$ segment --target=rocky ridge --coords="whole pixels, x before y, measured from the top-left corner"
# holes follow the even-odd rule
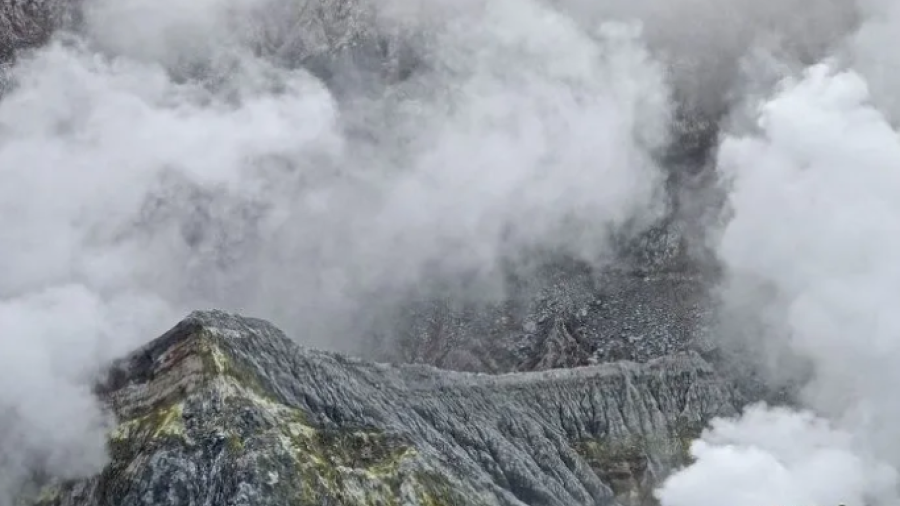
[[[686,172],[672,169],[672,213],[656,227],[624,243],[616,270],[598,271],[564,261],[551,261],[547,270],[515,289],[513,299],[489,308],[455,300],[413,300],[378,358],[429,365],[388,366],[301,348],[268,323],[218,312],[196,312],[169,332],[116,364],[97,392],[119,421],[109,438],[110,462],[101,474],[85,480],[50,484],[33,504],[58,506],[317,505],[513,505],[652,504],[652,487],[670,469],[685,462],[688,442],[711,417],[733,414],[743,403],[740,393],[696,352],[709,324],[711,281],[691,248],[693,213],[684,209]],[[405,79],[420,61],[406,39],[372,24],[373,13],[358,0],[324,0],[317,2],[264,2],[242,27],[253,49],[285,66],[304,66],[318,75],[340,96],[358,80],[394,82]],[[44,44],[56,27],[77,25],[67,0],[0,0],[0,62],[10,62],[15,51]],[[675,146],[699,145],[667,161],[667,167],[702,167],[716,127],[702,128],[696,143],[682,142],[693,129],[677,130]],[[439,370],[429,366],[479,372],[542,371],[492,376]]]
[[[120,420],[109,437],[111,460],[101,474],[85,480],[48,485],[35,503],[43,506],[344,505],[555,505],[644,504],[652,502],[652,485],[671,468],[685,462],[688,442],[711,417],[733,414],[742,403],[738,393],[695,353],[679,354],[641,364],[627,362],[544,372],[490,375],[443,371],[427,366],[390,366],[302,348],[268,322],[215,311],[193,313],[164,335],[114,364],[97,393]]]

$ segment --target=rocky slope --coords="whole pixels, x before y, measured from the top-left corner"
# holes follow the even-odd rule
[[[588,269],[581,273],[557,274],[555,283],[549,283],[536,293],[492,306],[467,305],[456,300],[437,300],[411,305],[397,322],[397,328],[392,335],[402,337],[383,351],[383,359],[436,365],[443,368],[466,371],[487,372],[527,371],[580,366],[620,360],[645,361],[678,352],[703,350],[711,322],[710,303],[704,279],[696,274],[675,272],[640,274],[625,272],[595,272]]]
[[[692,351],[708,353],[714,344],[710,337],[714,324],[716,265],[706,256],[693,250],[703,237],[690,231],[689,221],[673,213],[674,219],[670,217],[637,237],[622,242],[622,250],[607,268],[598,268],[567,259],[553,259],[532,272],[509,281],[506,286],[510,297],[501,303],[484,304],[451,297],[415,301],[401,311],[383,340],[372,339],[383,360],[430,364],[448,369],[489,373],[542,370],[625,360],[644,362],[674,353]]]
[[[386,366],[300,348],[268,323],[215,312],[195,313],[165,335],[118,363],[97,393],[120,420],[109,439],[111,462],[101,474],[85,481],[49,484],[35,504],[78,506],[282,505],[303,504],[514,505],[645,504],[652,501],[651,488],[670,468],[684,462],[688,441],[711,416],[732,414],[742,403],[740,394],[699,355],[710,321],[711,264],[694,249],[703,240],[695,231],[701,213],[685,204],[700,201],[693,189],[715,135],[715,123],[702,123],[687,113],[688,120],[675,126],[676,142],[664,165],[671,168],[671,213],[653,229],[623,242],[614,269],[598,270],[563,259],[552,259],[531,275],[510,280],[510,300],[488,306],[455,299],[413,297],[385,334],[389,337],[371,350],[379,359],[428,365]],[[357,81],[391,83],[406,79],[424,57],[410,48],[414,39],[372,24],[373,13],[358,0],[323,0],[319,2],[263,2],[237,26],[255,50],[285,66],[304,66],[323,78],[338,96],[351,93]],[[44,44],[55,28],[79,23],[70,0],[0,0],[0,65],[12,60],[16,50]],[[492,376],[438,370],[428,366],[479,372],[541,371]],[[710,183],[699,178],[699,193]]]
[[[196,312],[159,338],[115,364],[97,393],[118,416],[119,424],[109,435],[111,461],[101,474],[84,481],[49,484],[35,503],[45,506],[332,505],[554,505],[639,504],[649,502],[652,483],[673,466],[684,462],[688,441],[710,417],[733,413],[742,400],[697,354],[675,355],[640,365],[626,362],[573,369],[494,376],[444,371],[425,366],[389,366],[301,348],[267,322],[219,312]]]

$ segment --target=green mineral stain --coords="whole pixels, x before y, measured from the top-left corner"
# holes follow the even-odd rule
[[[224,377],[232,378],[237,384],[253,390],[258,395],[268,398],[272,397],[270,393],[261,382],[259,377],[255,372],[232,359],[217,343],[218,338],[207,330],[203,330],[197,338],[199,355],[203,363],[204,371],[209,378]]]
[[[677,420],[673,429],[673,438],[676,443],[678,451],[674,464],[677,466],[686,466],[692,464],[694,460],[690,453],[690,448],[694,440],[699,438],[705,426],[705,422],[691,422],[681,419]]]
[[[417,476],[416,483],[417,496],[422,506],[468,506],[461,494],[457,493],[450,482],[444,477],[435,473],[423,473]]]
[[[409,441],[402,437],[375,430],[324,430],[287,418],[279,431],[294,460],[295,475],[298,479],[300,489],[297,494],[298,505],[317,505],[325,503],[347,506],[399,506],[403,490],[407,489],[421,506],[463,506],[461,497],[446,478],[437,474],[424,472],[414,465],[419,454]]]
[[[165,436],[172,436],[179,437],[184,435],[183,414],[183,406],[179,401],[170,405],[159,408],[145,415],[121,423],[110,435],[110,439],[117,440],[132,439],[137,436],[145,438],[156,439]]]
[[[213,334],[201,330],[184,353],[200,358],[203,370],[201,380],[189,395],[202,397],[217,388],[231,412],[246,408],[273,422],[258,429],[239,429],[226,420],[207,420],[188,429],[184,423],[185,397],[168,399],[164,405],[156,406],[148,413],[121,422],[108,436],[112,462],[101,476],[120,476],[129,472],[139,455],[172,445],[189,445],[214,435],[224,436],[224,450],[228,459],[249,459],[257,461],[261,482],[275,490],[286,506],[318,506],[325,503],[337,506],[399,506],[402,498],[410,498],[421,506],[475,506],[465,502],[448,477],[421,469],[418,464],[419,455],[409,439],[372,428],[342,429],[326,429],[314,426],[304,411],[281,403],[263,384],[256,372],[234,359]],[[59,488],[48,488],[33,506],[54,506],[61,501]],[[278,460],[282,454],[286,460]]]
[[[229,434],[227,438],[227,447],[230,453],[234,455],[238,455],[244,451],[244,444],[242,440],[239,435],[233,434]]]
[[[621,503],[628,505],[654,505],[658,502],[652,494],[660,476],[650,476],[650,454],[663,464],[664,471],[680,468],[691,463],[690,446],[702,431],[703,424],[677,420],[668,435],[663,434],[651,436],[640,435],[623,437],[586,439],[577,442],[573,445],[577,453],[581,455],[602,481],[610,486]]]
[[[49,485],[43,488],[38,496],[33,503],[34,506],[49,506],[57,504],[60,500],[62,491],[59,486],[54,484],[55,485]]]

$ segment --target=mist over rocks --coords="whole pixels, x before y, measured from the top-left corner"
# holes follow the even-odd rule
[[[896,505],[896,408],[890,388],[896,381],[894,222],[898,74],[891,64],[900,10],[889,0],[459,1],[109,0],[66,3],[0,0],[0,321],[0,502],[36,469],[75,481],[101,473],[153,442],[184,437],[177,411],[165,410],[125,425],[119,455],[104,447],[113,421],[91,390],[96,373],[196,307],[217,307],[268,318],[305,344],[391,360],[483,372],[547,370],[607,362],[644,371],[685,352],[704,371],[714,356],[719,372],[757,381],[761,398],[787,384],[792,402],[813,412],[762,407],[718,420],[691,451],[696,462],[659,489],[662,506],[733,503],[819,503],[838,496],[848,504]],[[398,462],[395,441],[373,433],[316,435],[294,417],[302,444],[318,457],[331,448],[329,470],[305,461],[316,477],[350,464],[364,480]],[[651,500],[646,458],[590,440],[577,448],[595,477],[624,501]],[[511,493],[524,503],[612,497],[585,471],[578,484],[529,472],[542,484]],[[373,459],[355,463],[344,449],[374,439]],[[449,488],[420,476],[408,494]],[[150,493],[186,497],[193,493],[188,485]],[[781,483],[759,497],[756,484],[773,476]],[[494,479],[514,490],[525,472]],[[396,483],[379,475],[369,484],[384,491]],[[157,464],[166,461],[165,452],[139,456]],[[190,368],[172,381],[196,380]]]

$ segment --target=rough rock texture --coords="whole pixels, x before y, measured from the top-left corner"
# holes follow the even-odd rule
[[[53,31],[63,23],[67,16],[71,14],[68,8],[68,2],[61,0],[0,0],[0,63],[12,57],[15,50],[42,44],[48,40]]]
[[[573,367],[620,360],[645,361],[688,350],[708,354],[716,347],[711,335],[715,322],[715,300],[712,292],[719,280],[719,267],[707,244],[707,234],[723,203],[710,159],[717,132],[713,123],[697,125],[687,117],[673,126],[674,143],[661,162],[668,172],[667,192],[668,212],[652,226],[640,233],[614,238],[617,249],[607,267],[598,268],[566,258],[550,258],[540,268],[507,282],[508,299],[495,305],[448,298],[411,304],[388,334],[395,337],[377,351],[384,360],[431,364],[446,369],[495,373]]]
[[[516,300],[493,306],[464,305],[445,300],[412,306],[407,317],[398,320],[396,334],[403,336],[384,358],[408,362],[432,364],[449,369],[485,372],[526,371],[579,366],[620,360],[645,361],[677,352],[702,349],[709,329],[711,314],[705,278],[693,273],[666,272],[645,274],[617,271],[595,272],[585,269],[582,273],[558,272],[540,289]]]
[[[246,6],[229,21],[233,36],[258,54],[282,66],[306,68],[324,80],[333,88],[354,88],[359,80],[394,82],[407,76],[417,61],[412,53],[408,34],[401,35],[398,28],[379,21],[372,2],[368,0],[320,0],[308,1],[262,0]],[[43,45],[60,28],[77,32],[84,28],[80,0],[0,0],[0,64],[13,60],[17,51]],[[192,61],[185,69],[173,64],[166,69],[176,75],[204,71],[203,62]]]
[[[692,350],[703,353],[709,352],[714,303],[710,290],[716,283],[715,263],[690,252],[689,236],[683,221],[664,220],[658,226],[623,244],[622,252],[611,268],[599,269],[567,260],[553,262],[527,278],[509,282],[510,298],[502,303],[487,305],[449,299],[414,304],[398,319],[391,335],[399,336],[381,351],[385,360],[430,364],[449,369],[482,372],[532,371],[624,360],[643,362],[673,353]]]
[[[256,47],[259,53],[287,66],[303,66],[327,82],[332,89],[354,87],[356,79],[370,80],[380,78],[390,82],[405,78],[418,62],[409,41],[410,34],[400,34],[399,29],[379,20],[374,4],[367,0],[323,0],[316,2],[304,2],[269,0],[260,4],[250,22],[243,25],[249,43]]]
[[[626,362],[575,369],[494,376],[444,371],[425,366],[387,366],[301,348],[267,322],[216,312],[195,312],[166,334],[114,365],[98,392],[121,420],[109,439],[112,461],[99,476],[83,481],[51,484],[36,504],[62,506],[315,505],[586,505],[647,503],[651,484],[684,458],[689,439],[713,416],[733,414],[741,402],[734,390],[695,354],[676,355],[641,365]]]

